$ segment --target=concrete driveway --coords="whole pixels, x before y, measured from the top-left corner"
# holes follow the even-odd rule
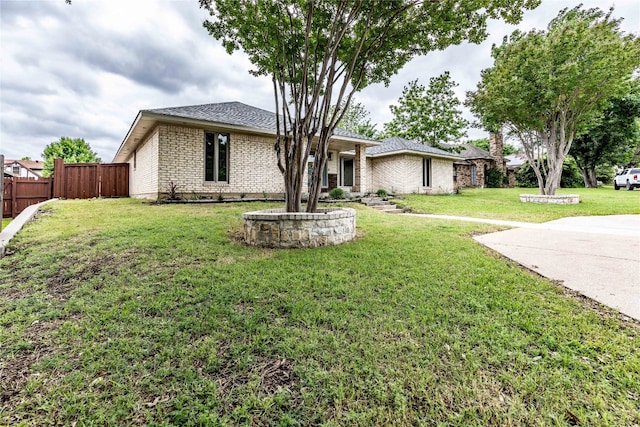
[[[616,215],[595,217],[571,217],[540,224],[513,223],[518,228],[474,237],[477,241],[528,268],[548,278],[560,281],[567,287],[615,309],[628,316],[640,321],[640,215]]]

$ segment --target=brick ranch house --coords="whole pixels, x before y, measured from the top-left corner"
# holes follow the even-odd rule
[[[129,192],[131,197],[156,200],[166,195],[172,181],[177,187],[177,192],[187,197],[194,195],[201,197],[237,196],[260,197],[264,194],[281,196],[284,192],[284,180],[277,167],[274,147],[276,131],[276,114],[238,102],[228,102],[202,105],[143,110],[139,112],[114,157],[115,163],[129,163]],[[329,158],[323,174],[323,193],[339,187],[354,193],[369,193],[381,188],[400,193],[451,193],[454,188],[452,169],[453,162],[462,159],[458,155],[405,140],[392,139],[381,142],[337,128],[329,143]]]

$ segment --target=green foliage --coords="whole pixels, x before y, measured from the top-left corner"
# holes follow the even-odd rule
[[[481,139],[469,140],[466,143],[489,152],[490,144],[489,138],[479,138]],[[515,153],[517,150],[514,146],[508,143],[503,143],[503,156],[507,156]]]
[[[55,158],[62,158],[65,163],[91,163],[100,162],[101,160],[91,148],[90,145],[81,138],[76,138],[72,139],[67,137],[61,137],[59,141],[53,142],[46,146],[43,152],[44,161],[43,170],[43,176],[47,177],[53,173],[54,165]]]
[[[345,108],[343,108],[344,114],[338,123],[338,128],[371,138],[376,137],[376,132],[375,125],[371,123],[369,116],[371,116],[363,104],[352,99],[352,102]]]
[[[379,197],[387,197],[388,194],[386,190],[381,188],[377,190],[376,195]]]
[[[398,101],[398,105],[389,106],[394,116],[391,122],[384,124],[384,136],[397,136],[435,146],[456,141],[465,136],[468,123],[462,116],[461,110],[459,109],[460,103],[453,90],[457,85],[450,77],[448,71],[437,77],[431,78],[428,87],[418,84],[418,80],[411,81],[403,90],[402,94]]]
[[[287,211],[300,211],[304,174],[303,168],[310,155],[308,141],[317,135],[313,174],[310,178],[308,212],[316,211],[329,140],[356,92],[374,83],[389,83],[392,76],[414,57],[467,40],[475,44],[486,39],[486,20],[500,18],[515,24],[522,18],[522,10],[537,6],[540,0],[482,0],[459,2],[396,0],[345,1],[337,0],[311,1],[289,0],[199,0],[200,5],[209,12],[211,19],[204,22],[204,26],[212,36],[220,41],[229,54],[242,49],[254,66],[251,74],[271,77],[273,81],[276,112],[280,114],[275,144],[278,166],[284,176]]]
[[[579,188],[584,187],[584,182],[580,171],[575,163],[572,159],[566,159],[563,164],[562,173],[560,184],[560,188]],[[529,163],[525,163],[516,173],[517,187],[534,188],[538,188],[538,182],[534,172]]]
[[[476,147],[482,149],[489,152],[490,142],[489,138],[479,138],[481,139],[469,140],[468,139],[467,143]]]
[[[329,192],[329,197],[332,199],[344,199],[345,197],[345,193],[343,189],[338,187],[333,189]]]
[[[493,48],[494,67],[482,71],[482,79],[476,91],[468,94],[467,103],[488,129],[498,129],[504,126],[512,133],[519,137],[532,167],[540,172],[544,194],[553,194],[560,183],[562,164],[575,136],[583,131],[602,110],[608,99],[625,93],[628,81],[637,67],[640,54],[640,38],[631,34],[624,34],[619,27],[619,21],[597,9],[582,10],[579,6],[572,9],[564,9],[548,26],[546,31],[534,30],[528,33],[516,31],[501,45]],[[549,152],[545,165],[536,153]]]
[[[610,170],[614,166],[623,166],[628,164],[640,145],[640,79],[633,80],[632,89],[626,95],[610,100],[610,105],[594,120],[588,129],[578,136],[572,145],[569,153],[575,160],[590,186],[595,186],[598,178],[596,170],[601,168]]]
[[[599,181],[604,184],[613,184],[613,179],[615,175],[614,168],[607,165],[601,165],[596,168],[596,177],[597,181]]]
[[[501,188],[505,180],[505,176],[502,171],[496,168],[490,168],[487,172],[487,179],[486,186],[489,188]]]

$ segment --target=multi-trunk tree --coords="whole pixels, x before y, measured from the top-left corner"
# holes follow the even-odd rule
[[[423,55],[466,40],[476,43],[486,38],[486,20],[501,18],[511,23],[519,22],[523,9],[536,7],[540,0],[463,0],[441,1],[419,0],[199,0],[200,5],[209,11],[211,18],[203,23],[213,37],[220,40],[229,53],[238,50],[244,51],[255,68],[252,74],[270,76],[273,81],[275,107],[278,119],[275,148],[278,166],[284,177],[287,212],[302,211],[303,176],[310,153],[314,150],[314,165],[306,210],[311,213],[316,210],[321,188],[322,171],[327,161],[329,140],[356,92],[371,84],[381,82],[388,84],[391,77],[416,55]]]
[[[632,34],[625,34],[620,30],[619,21],[612,18],[612,9],[608,14],[596,9],[583,10],[580,6],[563,10],[548,26],[547,31],[514,32],[503,44],[492,49],[494,66],[483,71],[477,90],[468,94],[467,103],[490,131],[504,126],[520,139],[529,162],[537,177],[541,194],[553,195],[559,187],[563,162],[571,147],[575,137],[591,123],[606,107],[608,99],[625,93],[634,70],[639,67],[640,39]]]
[[[417,80],[412,81],[404,88],[397,105],[389,106],[394,117],[391,122],[385,124],[383,133],[387,136],[397,136],[436,146],[445,143],[455,142],[466,136],[466,128],[468,123],[463,117],[459,108],[461,104],[453,89],[458,85],[452,80],[448,71],[441,75],[430,79],[428,87],[419,84]]]

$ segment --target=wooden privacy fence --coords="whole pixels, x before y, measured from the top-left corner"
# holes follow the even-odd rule
[[[129,163],[102,164],[94,163],[87,163],[65,164],[62,159],[55,159],[54,167],[53,197],[72,199],[75,198],[84,199],[98,197],[129,197]]]
[[[53,179],[49,178],[33,178],[11,177],[9,178],[4,178],[3,205],[2,216],[14,218],[28,206],[51,199],[52,195]]]

